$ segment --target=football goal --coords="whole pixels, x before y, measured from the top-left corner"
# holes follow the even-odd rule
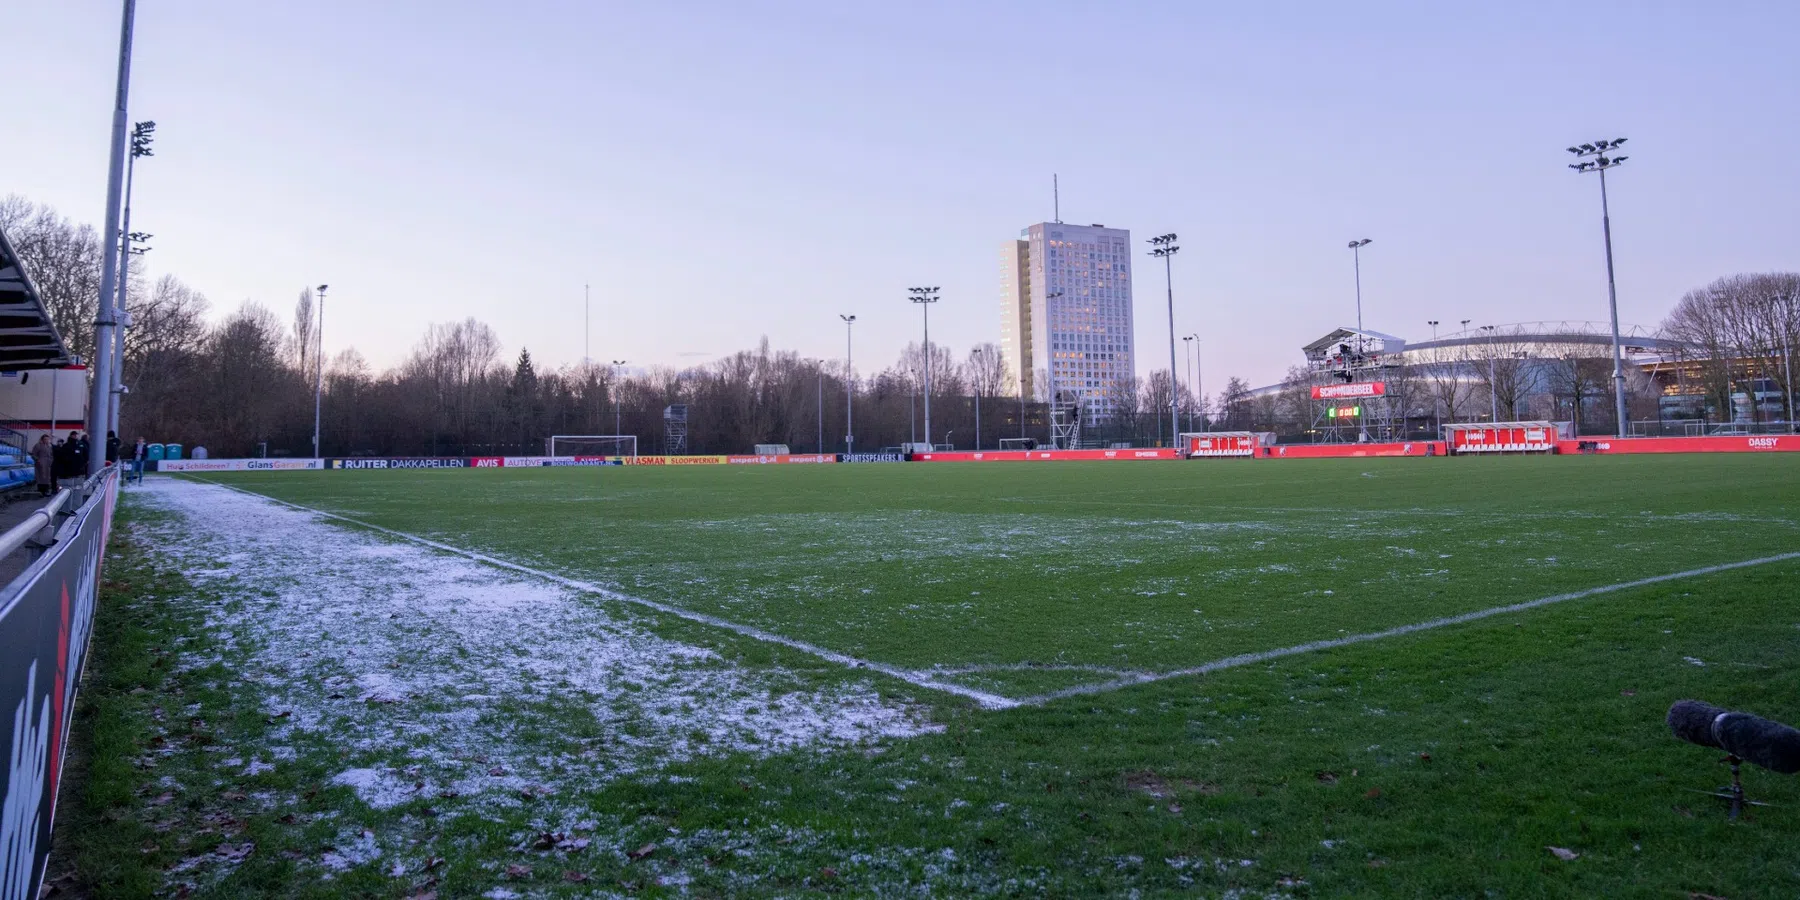
[[[546,438],[546,455],[554,457],[602,457],[615,456],[637,459],[637,435],[559,435]]]

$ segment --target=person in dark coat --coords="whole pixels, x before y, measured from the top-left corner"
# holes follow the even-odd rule
[[[88,466],[91,450],[89,439],[84,433],[74,432],[72,439],[74,447],[72,454],[72,461],[74,468],[73,477],[82,478],[88,474]]]
[[[31,456],[33,460],[36,486],[42,496],[47,496],[55,489],[55,448],[51,443],[49,433],[40,434],[40,440],[32,447]]]
[[[60,479],[70,477],[72,470],[72,444],[72,438],[56,442],[53,447],[53,478]]]
[[[108,431],[105,443],[105,459],[110,464],[118,463],[119,455],[120,441],[114,431]]]

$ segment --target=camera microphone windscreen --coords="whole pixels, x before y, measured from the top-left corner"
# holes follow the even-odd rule
[[[1699,701],[1681,700],[1672,705],[1667,716],[1667,722],[1673,734],[1684,741],[1706,747],[1719,749],[1759,766],[1783,774],[1800,773],[1800,731],[1787,725],[1747,713],[1728,711]]]
[[[1689,700],[1679,700],[1671,706],[1667,715],[1667,722],[1674,736],[1684,741],[1709,748],[1722,748],[1712,733],[1713,720],[1727,711],[1699,701]]]

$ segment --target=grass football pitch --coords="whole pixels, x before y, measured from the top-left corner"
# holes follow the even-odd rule
[[[924,711],[932,732],[845,746],[695,754],[638,777],[597,780],[559,801],[592,811],[594,839],[618,850],[519,862],[521,841],[558,823],[530,806],[483,808],[458,827],[418,813],[422,800],[369,809],[341,789],[294,800],[404,832],[433,866],[358,866],[315,889],[385,895],[423,883],[449,896],[621,893],[1226,894],[1234,896],[1791,896],[1800,891],[1800,787],[1793,778],[1749,771],[1751,796],[1769,802],[1733,824],[1705,791],[1724,783],[1715,753],[1675,742],[1661,722],[1669,703],[1686,696],[1794,722],[1800,714],[1800,458],[1735,456],[626,468],[238,474],[199,478],[343,517],[332,525],[397,543],[415,537],[585,587],[589,603],[629,609],[657,634],[714,651],[742,666],[799,672],[807,685],[857,679]],[[261,853],[202,890],[253,893],[304,883],[305,859]],[[147,541],[123,563],[142,582],[193,576],[159,558]],[[205,643],[205,623],[174,608],[141,625]],[[591,736],[548,722],[529,736],[549,756]],[[263,839],[271,847],[314,839],[277,824],[274,808]],[[101,628],[101,668],[131,651]],[[300,755],[297,778],[330,776],[330,762]],[[221,687],[222,716],[257,702]],[[126,532],[158,515],[126,503]],[[119,729],[145,701],[119,695]],[[185,593],[231,591],[217,578]]]

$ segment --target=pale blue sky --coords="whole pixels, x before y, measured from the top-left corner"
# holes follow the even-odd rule
[[[354,345],[378,365],[398,361],[430,322],[477,316],[551,366],[580,359],[583,282],[593,284],[592,356],[684,366],[769,339],[809,355],[842,355],[841,313],[856,313],[858,370],[888,366],[920,329],[906,286],[941,285],[932,334],[957,350],[999,337],[999,243],[1051,215],[1050,173],[1061,173],[1064,220],[1182,235],[1175,279],[1178,330],[1203,334],[1209,392],[1234,373],[1265,383],[1301,357],[1297,347],[1355,315],[1349,239],[1373,237],[1362,266],[1367,325],[1415,339],[1430,337],[1427,322],[1606,318],[1597,183],[1567,171],[1567,144],[1627,135],[1630,160],[1611,180],[1622,318],[1654,326],[1683,291],[1734,271],[1800,268],[1798,3],[689,3],[255,2],[141,0],[131,117],[159,121],[157,155],[140,166],[134,227],[155,233],[152,272],[175,271],[226,310],[252,297],[287,317],[302,285],[330,282],[327,352]],[[98,225],[102,215],[118,2],[0,0],[8,43],[0,186]],[[1134,265],[1140,370],[1167,359],[1162,272],[1140,254]]]

